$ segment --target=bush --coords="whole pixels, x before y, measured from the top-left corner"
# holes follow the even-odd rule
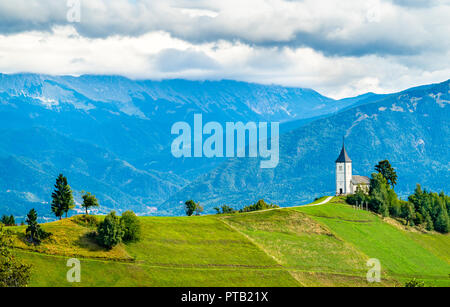
[[[141,228],[141,224],[138,218],[133,211],[127,211],[122,214],[121,221],[122,226],[124,233],[123,237],[123,241],[128,242],[135,242],[140,240],[142,232]]]
[[[11,234],[4,230],[0,225],[0,288],[5,287],[23,287],[27,286],[31,277],[31,265],[28,265],[21,262],[16,258],[10,249],[10,247],[12,244]]]
[[[425,285],[423,281],[416,280],[415,278],[405,283],[405,287],[410,288],[426,287],[425,286]]]
[[[104,221],[100,223],[97,229],[97,240],[100,245],[108,249],[112,249],[115,246],[121,243],[124,233],[119,217],[117,217],[115,211],[113,211],[105,217]]]
[[[279,206],[271,204],[270,205],[268,204],[263,200],[259,200],[258,202],[252,205],[243,208],[238,212],[249,212],[263,210],[270,209],[279,208]]]
[[[214,209],[216,210],[217,214],[234,214],[236,212],[233,208],[226,205],[224,205],[219,208],[220,207],[215,207]]]
[[[88,215],[80,215],[73,217],[73,222],[82,226],[91,227],[98,227],[99,223],[99,222],[96,216]]]

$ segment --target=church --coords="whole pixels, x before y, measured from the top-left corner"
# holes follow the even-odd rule
[[[346,151],[344,142],[341,152],[339,156],[336,161],[336,195],[344,195],[355,194],[358,186],[360,186],[364,190],[368,192],[370,185],[370,178],[365,176],[352,175],[352,161]]]

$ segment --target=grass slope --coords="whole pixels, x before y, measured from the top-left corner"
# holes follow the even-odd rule
[[[448,286],[450,269],[450,239],[448,235],[418,233],[404,230],[394,223],[388,223],[372,213],[354,210],[349,206],[340,203],[336,197],[328,204],[309,207],[288,208],[244,214],[192,217],[142,217],[143,238],[140,242],[127,245],[122,244],[109,251],[102,249],[87,234],[93,230],[76,224],[71,219],[45,224],[43,228],[53,233],[53,238],[36,248],[28,246],[24,239],[24,227],[9,228],[16,232],[14,243],[17,255],[26,262],[33,264],[32,286],[351,286],[386,286],[399,285],[414,277],[422,279],[429,285]],[[369,258],[380,258],[383,273],[381,284],[368,284],[366,280],[366,263]],[[66,281],[67,266],[66,261],[74,256],[81,259],[81,284],[71,284]]]
[[[322,206],[299,208],[293,210],[306,214],[319,223],[327,227],[339,238],[355,247],[370,258],[377,258],[389,276],[401,281],[414,277],[425,280],[428,285],[435,285],[450,286],[449,275],[450,271],[450,235],[429,234],[407,231],[395,223],[387,223],[377,216],[369,212],[354,209],[350,206],[338,203],[331,203]]]

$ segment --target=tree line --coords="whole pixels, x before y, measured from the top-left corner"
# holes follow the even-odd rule
[[[387,159],[378,163],[375,167],[376,173],[371,174],[370,187],[368,192],[359,186],[355,194],[347,196],[347,202],[353,205],[367,203],[368,209],[385,217],[391,217],[403,219],[406,225],[413,226],[418,226],[432,232],[432,230],[443,233],[448,233],[450,229],[450,223],[449,219],[450,211],[450,197],[443,192],[439,193],[423,190],[418,183],[413,195],[409,195],[408,200],[399,199],[394,189],[397,182],[398,177],[395,170],[391,165]]]
[[[279,206],[272,204],[268,204],[262,199],[253,204],[248,206],[246,206],[238,210],[237,210],[227,205],[223,205],[220,207],[215,207],[214,209],[217,214],[229,214],[249,212],[270,209],[279,208]],[[194,200],[189,200],[185,202],[185,211],[187,216],[199,215],[203,212],[204,208],[200,204],[193,201]]]

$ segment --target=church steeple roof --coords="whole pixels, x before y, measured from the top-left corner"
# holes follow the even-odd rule
[[[349,157],[346,151],[345,146],[345,140],[343,143],[343,146],[340,154],[336,161],[336,163],[351,163],[352,161]]]

